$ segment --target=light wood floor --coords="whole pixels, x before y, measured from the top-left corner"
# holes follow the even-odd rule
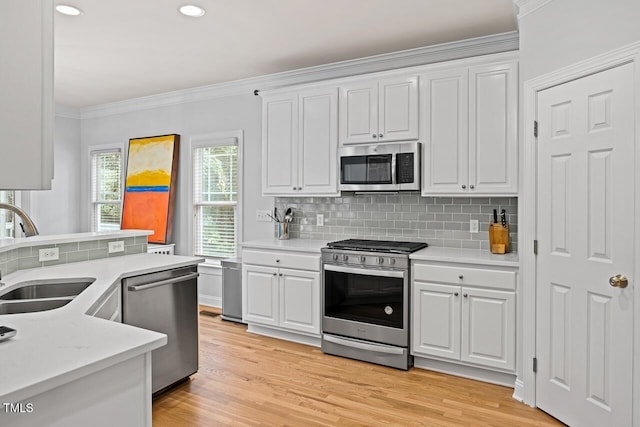
[[[556,426],[562,424],[541,411],[529,407],[512,399],[512,389],[414,368],[407,372],[343,358],[326,355],[316,348],[246,333],[246,326],[224,321],[217,317],[200,314],[200,370],[188,382],[157,398],[153,405],[153,427],[240,425],[255,426],[315,426],[521,426]]]

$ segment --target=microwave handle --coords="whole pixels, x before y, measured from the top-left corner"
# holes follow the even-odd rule
[[[392,155],[392,163],[391,167],[392,177],[392,182],[394,185],[398,184],[397,179],[397,157],[398,153],[397,152]]]

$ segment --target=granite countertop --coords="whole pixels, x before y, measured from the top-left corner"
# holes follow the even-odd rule
[[[0,369],[0,400],[4,402],[17,402],[112,365],[152,350],[166,344],[166,335],[143,329],[86,315],[99,301],[106,294],[119,284],[122,278],[190,265],[202,262],[204,258],[146,254],[138,254],[18,271],[6,276],[0,288],[0,293],[4,294],[28,280],[87,277],[96,278],[95,282],[65,306],[45,312],[0,315],[0,324],[17,329],[17,336],[0,343],[1,364]]]
[[[491,266],[519,267],[518,253],[494,254],[487,250],[469,249],[438,247],[427,247],[410,255],[411,260],[439,261],[444,262],[453,262]]]

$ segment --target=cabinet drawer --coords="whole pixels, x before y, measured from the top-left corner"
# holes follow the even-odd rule
[[[283,252],[250,250],[243,250],[242,255],[243,263],[248,264],[262,265],[276,267],[290,268],[303,270],[320,271],[320,255],[311,255],[287,253]]]
[[[516,273],[517,272],[459,267],[453,267],[429,265],[415,263],[413,269],[413,279],[420,281],[425,281],[431,283],[442,283],[455,284],[463,286],[478,286],[510,290],[515,290],[516,282]]]

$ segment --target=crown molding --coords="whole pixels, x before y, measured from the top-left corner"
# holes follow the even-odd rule
[[[517,17],[519,21],[522,18],[540,8],[544,6],[553,0],[513,0],[514,4],[518,7],[518,13]]]
[[[519,37],[517,31],[503,33],[429,46],[305,68],[262,76],[143,97],[116,102],[80,108],[79,113],[81,119],[95,118],[181,104],[239,95],[252,95],[255,89],[264,90],[280,88],[285,86],[322,81],[338,78],[428,64],[477,56],[519,50]]]
[[[73,119],[81,119],[81,114],[79,109],[68,107],[61,105],[55,105],[55,116],[58,117]]]

